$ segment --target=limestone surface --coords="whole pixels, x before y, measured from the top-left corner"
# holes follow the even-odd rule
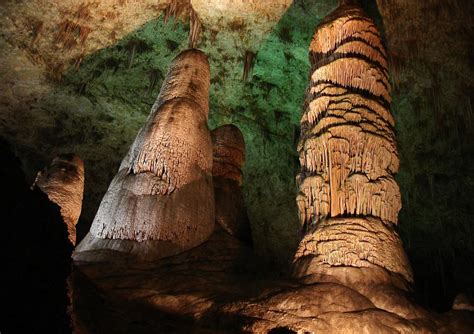
[[[344,3],[325,19],[317,29],[310,45],[311,76],[301,123],[301,134],[298,148],[302,172],[296,177],[300,192],[297,198],[301,221],[306,235],[301,242],[295,256],[296,275],[300,277],[321,272],[337,275],[338,270],[331,270],[332,267],[346,266],[359,268],[380,267],[402,277],[408,282],[413,282],[411,268],[396,229],[401,203],[400,191],[394,177],[399,167],[399,160],[394,132],[394,121],[388,109],[391,101],[386,54],[376,25],[358,6]]]
[[[81,158],[74,154],[62,154],[53,159],[51,165],[38,173],[32,188],[37,187],[47,194],[49,199],[60,207],[61,215],[67,227],[69,239],[74,246],[76,243],[76,227],[81,213],[84,189],[84,164]]]
[[[167,77],[156,102],[145,125],[140,131],[121,165],[117,174],[104,197],[88,234],[76,251],[76,258],[84,256],[102,258],[102,252],[117,251],[135,255],[141,258],[152,259],[171,255],[196,246],[206,240],[214,229],[214,199],[212,183],[212,150],[210,134],[207,125],[209,80],[209,67],[206,56],[200,51],[192,49],[180,54],[171,65]]]
[[[250,244],[252,243],[251,229],[242,191],[242,168],[245,161],[245,144],[243,136],[240,130],[234,125],[229,124],[218,127],[211,132],[211,136],[213,144],[213,180],[215,197],[216,223],[226,231],[240,240]]]

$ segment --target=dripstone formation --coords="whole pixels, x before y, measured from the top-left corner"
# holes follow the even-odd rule
[[[301,120],[301,134],[298,150],[302,169],[297,178],[300,190],[297,199],[300,216],[306,235],[301,242],[295,257],[295,273],[297,277],[318,281],[322,280],[343,279],[350,268],[365,268],[384,276],[400,279],[404,283],[413,283],[411,269],[396,230],[398,212],[401,208],[400,192],[394,177],[399,167],[399,160],[394,132],[394,120],[389,110],[391,100],[386,54],[376,25],[356,6],[342,5],[326,19],[317,30],[310,45],[311,77],[306,96],[305,110]]]
[[[394,122],[389,110],[390,100],[386,55],[377,29],[361,8],[344,2],[318,27],[310,47],[312,70],[304,114],[301,121],[301,140],[298,148],[302,169],[298,177],[299,193],[297,200],[305,233],[295,256],[294,278],[275,277],[275,272],[262,270],[262,263],[246,244],[250,236],[240,192],[245,143],[239,130],[232,126],[224,126],[212,132],[213,158],[212,174],[214,179],[217,228],[213,231],[213,223],[192,211],[191,229],[195,234],[172,228],[181,221],[174,216],[176,211],[190,210],[196,202],[214,211],[212,190],[204,187],[211,171],[211,148],[204,115],[197,124],[200,132],[188,125],[194,113],[177,117],[166,109],[167,103],[184,107],[204,105],[193,101],[207,101],[202,87],[208,88],[209,82],[191,62],[186,66],[190,98],[181,99],[180,81],[169,76],[146,126],[141,131],[104,199],[85,245],[98,245],[96,240],[129,241],[131,250],[145,242],[158,231],[175,233],[156,255],[172,255],[176,244],[183,245],[181,238],[186,237],[185,247],[205,241],[200,245],[176,255],[149,262],[132,261],[96,263],[77,261],[75,311],[82,331],[124,333],[132,331],[142,332],[269,333],[434,333],[473,332],[474,319],[464,298],[460,298],[453,311],[443,314],[435,314],[418,305],[411,296],[412,273],[396,230],[401,197],[394,177],[399,165],[393,128]],[[168,221],[155,220],[149,225],[127,217],[150,216],[154,207],[144,200],[151,195],[154,203],[172,203],[175,210]],[[188,56],[205,59],[198,51],[188,51],[177,58],[169,73],[177,71]],[[174,202],[173,196],[186,188],[190,181],[202,186],[190,189],[188,201]],[[89,247],[89,256],[83,251],[76,254],[76,260],[94,260],[101,249]],[[179,154],[171,143],[185,141],[187,146],[180,146]],[[209,160],[200,159],[203,149]],[[171,166],[166,161],[180,161]]]
[[[212,179],[212,148],[210,135],[207,125],[209,85],[209,66],[206,55],[195,49],[185,51],[176,57],[171,65],[163,86],[146,123],[137,136],[102,201],[89,233],[76,250],[75,260],[98,260],[106,258],[113,252],[132,255],[141,259],[150,260],[176,254],[196,246],[205,241],[214,229],[214,201]]]
[[[216,222],[227,232],[247,244],[252,244],[250,224],[245,206],[242,190],[242,173],[241,169],[245,161],[245,144],[243,136],[239,129],[231,123],[217,128],[212,131],[211,135],[213,146],[213,167],[212,171],[215,197]]]
[[[81,158],[74,154],[62,154],[53,159],[51,165],[38,173],[32,188],[37,187],[47,194],[49,199],[60,207],[61,214],[68,230],[69,239],[74,246],[76,243],[76,225],[79,219],[82,207],[84,187],[84,164]]]

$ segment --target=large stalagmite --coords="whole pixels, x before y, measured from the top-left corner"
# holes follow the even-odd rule
[[[399,167],[399,160],[394,132],[394,120],[389,110],[391,100],[387,64],[387,57],[377,27],[357,5],[343,4],[319,26],[310,45],[311,79],[307,93],[304,113],[301,120],[301,134],[298,150],[302,169],[297,178],[300,190],[297,199],[301,222],[306,233],[295,256],[295,276],[313,280],[343,279],[352,268],[365,268],[366,272],[379,273],[405,283],[413,282],[411,270],[396,229],[398,213],[401,207],[400,192],[394,177]],[[362,276],[361,280],[370,281]]]
[[[32,188],[37,187],[47,194],[48,198],[60,207],[60,211],[63,219],[67,227],[69,239],[74,246],[76,243],[76,225],[79,219],[82,207],[84,187],[84,164],[81,158],[74,154],[61,154],[53,159],[51,165],[38,173]]]
[[[226,231],[240,240],[248,244],[252,243],[251,229],[245,206],[244,199],[241,187],[242,183],[242,167],[245,161],[245,144],[243,136],[239,128],[231,124],[227,124],[212,130],[211,135],[213,146],[213,179],[216,207],[216,222]]]
[[[186,50],[176,57],[172,63],[158,98],[153,107],[146,123],[137,136],[102,201],[89,233],[76,250],[75,260],[101,260],[113,251],[129,254],[148,260],[169,256],[197,246],[208,238],[214,229],[214,201],[212,179],[212,150],[210,134],[207,126],[209,83],[209,65],[206,57],[200,50]]]

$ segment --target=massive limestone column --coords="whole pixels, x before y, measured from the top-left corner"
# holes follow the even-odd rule
[[[213,178],[215,197],[215,202],[216,222],[226,231],[240,240],[248,244],[252,244],[252,240],[250,224],[245,206],[243,195],[241,187],[242,183],[242,167],[245,161],[245,142],[241,131],[235,126],[231,124],[227,124],[212,130],[211,135],[213,146]]]
[[[192,49],[183,52],[173,60],[157,100],[144,127],[140,131],[119,169],[102,201],[89,233],[76,250],[75,260],[85,260],[94,261],[108,259],[115,252],[140,258],[146,260],[151,260],[179,253],[196,246],[207,240],[214,229],[214,200],[212,178],[212,150],[210,134],[207,125],[210,76],[207,57],[200,51]]]
[[[38,172],[37,176],[32,188],[37,187],[45,193],[51,201],[59,206],[62,217],[67,227],[69,239],[74,246],[76,243],[76,227],[82,208],[84,185],[84,164],[81,158],[74,154],[62,154],[53,159],[52,163],[42,171]]]
[[[299,192],[297,199],[300,217],[305,233],[295,256],[295,276],[318,281],[325,280],[376,282],[382,280],[400,281],[402,286],[413,281],[411,269],[396,230],[398,213],[401,208],[400,190],[394,178],[399,168],[399,160],[394,132],[394,120],[389,110],[391,101],[386,52],[381,42],[380,34],[373,21],[366,16],[360,7],[343,1],[342,5],[326,18],[317,29],[310,46],[311,80],[306,94],[305,109],[301,121],[301,135],[298,147],[302,172],[297,177]]]

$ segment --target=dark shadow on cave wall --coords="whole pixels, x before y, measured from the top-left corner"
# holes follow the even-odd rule
[[[392,73],[392,111],[397,121],[397,136],[401,161],[400,171],[397,179],[401,189],[403,207],[399,215],[400,231],[405,247],[413,266],[418,293],[421,301],[440,310],[447,310],[456,293],[465,292],[473,296],[474,280],[474,213],[472,209],[474,164],[474,121],[471,104],[474,86],[473,55],[474,27],[472,23],[474,3],[457,0],[428,2],[413,2],[405,1],[391,2],[379,0],[378,4],[384,26]]]
[[[418,56],[404,61],[393,56],[392,67],[396,73],[392,110],[397,120],[397,133],[400,147],[401,169],[398,177],[403,199],[403,208],[400,214],[400,232],[412,263],[421,300],[438,309],[448,309],[456,292],[472,293],[474,248],[472,200],[474,193],[474,147],[471,124],[465,120],[468,100],[459,98],[456,92],[473,91],[471,86],[429,59],[439,57],[429,51],[434,46],[428,43]],[[222,49],[217,35],[216,45],[206,41],[200,47],[210,55],[212,83],[210,101],[210,128],[226,123],[234,123],[243,131],[247,145],[247,161],[244,171],[244,191],[254,234],[257,251],[278,264],[278,268],[286,268],[300,237],[295,204],[296,185],[294,179],[299,167],[295,148],[299,132],[299,120],[309,69],[307,50],[314,28],[326,14],[336,6],[336,0],[320,1],[298,0],[292,5],[260,46],[248,82],[242,80],[244,50]],[[148,23],[114,45],[90,55],[78,69],[70,69],[56,89],[40,99],[34,108],[35,112],[45,115],[49,122],[47,126],[39,126],[31,142],[31,147],[20,147],[30,178],[60,151],[74,151],[84,158],[86,165],[86,190],[84,208],[78,232],[79,238],[87,232],[101,198],[134,137],[143,123],[158,92],[170,61],[187,46],[187,26],[171,22],[167,25],[158,19]],[[375,2],[366,0],[362,4],[379,25],[389,23],[400,24],[395,18],[381,19]]]

